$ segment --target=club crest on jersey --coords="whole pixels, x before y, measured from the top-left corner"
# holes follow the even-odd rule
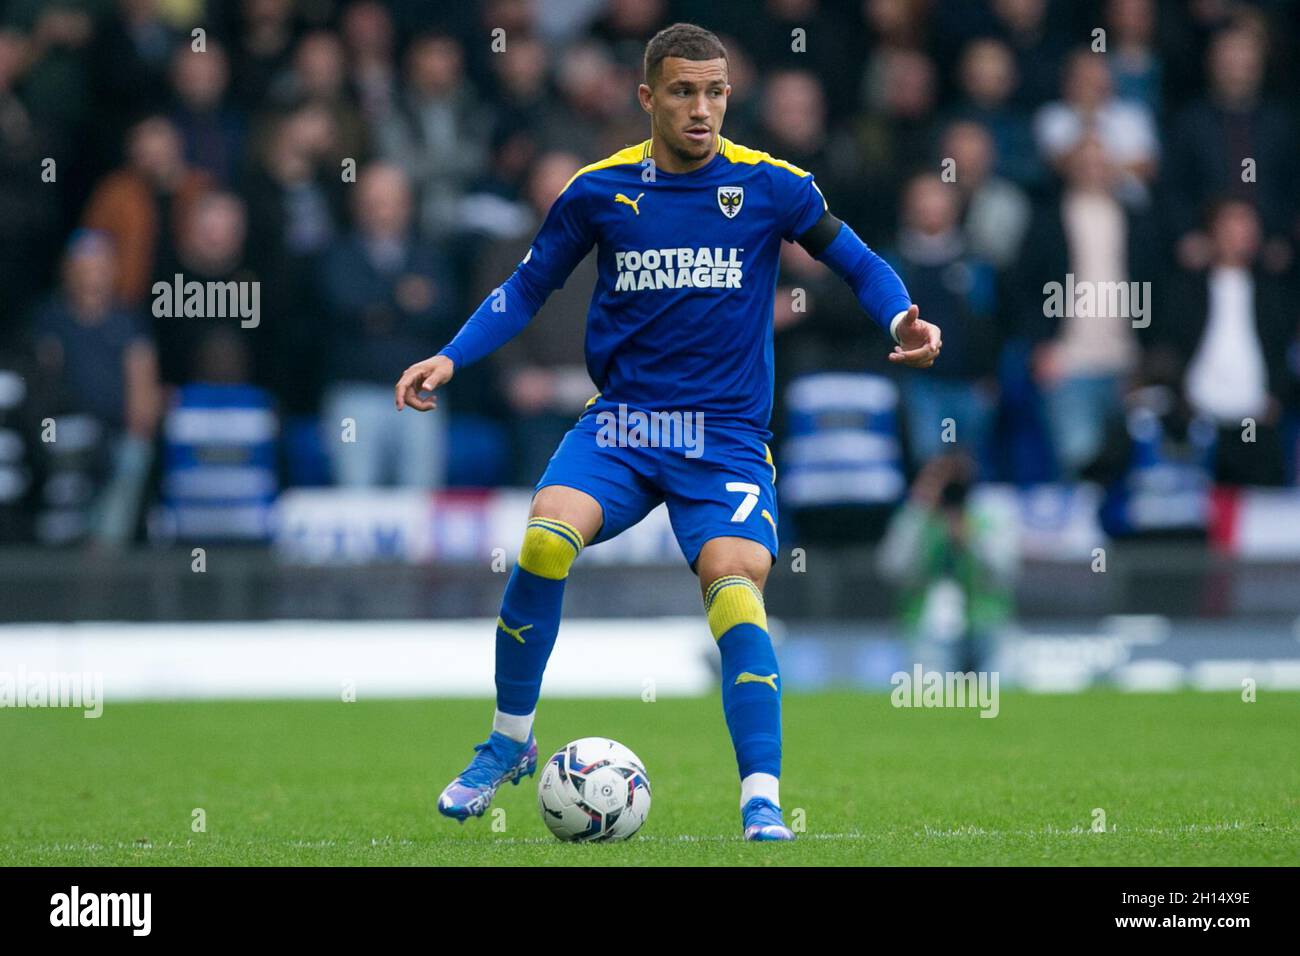
[[[718,186],[717,191],[717,197],[719,206],[723,214],[730,219],[736,217],[740,211],[743,203],[744,188],[740,186]]]

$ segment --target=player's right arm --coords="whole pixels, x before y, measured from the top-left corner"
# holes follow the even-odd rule
[[[581,183],[575,179],[557,197],[523,261],[502,285],[491,291],[449,344],[433,356],[406,368],[395,386],[395,403],[399,411],[408,405],[421,412],[437,407],[434,395],[422,398],[420,392],[433,392],[451,379],[457,369],[486,357],[521,331],[536,314],[551,292],[563,286],[572,271],[591,249],[595,241],[582,199]]]
[[[889,362],[920,368],[929,368],[937,357],[942,343],[939,327],[920,319],[918,306],[912,302],[902,281],[890,266],[867,246],[850,227],[832,214],[812,175],[786,165],[786,172],[776,170],[774,181],[779,187],[778,200],[784,211],[780,224],[782,238],[800,244],[817,260],[826,265],[847,283],[868,315],[893,338],[897,346],[889,356]]]

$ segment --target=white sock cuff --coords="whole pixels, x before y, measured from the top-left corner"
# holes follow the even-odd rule
[[[493,730],[502,734],[520,743],[527,741],[534,720],[535,710],[526,715],[517,715],[509,714],[496,710],[494,715]]]
[[[740,802],[741,810],[752,799],[756,797],[766,798],[779,807],[779,779],[771,774],[758,772],[746,776],[741,782],[741,795]]]

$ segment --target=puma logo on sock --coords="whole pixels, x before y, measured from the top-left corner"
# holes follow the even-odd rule
[[[530,628],[534,625],[528,624],[522,625],[516,628],[511,628],[504,622],[503,618],[499,617],[497,623],[498,628],[514,638],[517,641],[522,644],[526,642],[522,636],[522,631]]]
[[[737,676],[733,686],[745,683],[754,682],[767,684],[775,691],[777,691],[776,680],[779,674],[774,673],[765,676],[754,674],[750,672],[743,672]]]

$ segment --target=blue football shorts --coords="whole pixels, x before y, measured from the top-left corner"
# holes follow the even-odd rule
[[[768,445],[749,430],[708,423],[707,416],[693,428],[660,419],[657,431],[650,423],[649,413],[623,407],[597,396],[562,440],[535,489],[558,485],[575,488],[593,497],[603,509],[603,525],[589,545],[611,539],[640,521],[657,505],[666,501],[673,533],[693,571],[704,542],[721,535],[747,538],[765,545],[775,562],[778,547],[775,469]]]

